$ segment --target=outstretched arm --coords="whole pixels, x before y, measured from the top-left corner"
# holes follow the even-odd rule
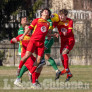
[[[27,28],[26,29],[24,33],[19,39],[21,41],[22,41],[24,37],[30,30],[31,29]]]
[[[10,43],[17,43],[19,40],[20,42],[19,37],[23,36],[21,35],[23,34],[19,35],[15,38],[15,37],[11,39]]]
[[[24,36],[31,30],[34,29],[34,28],[37,23],[37,19],[34,19],[31,24],[27,29],[26,27],[24,34],[18,39],[23,40]]]
[[[11,39],[10,43],[17,43],[17,39],[16,38],[12,38],[14,39]]]
[[[56,37],[57,37],[58,39],[59,35],[58,33],[54,33],[54,34],[50,31],[53,31],[49,29],[47,36],[49,37],[53,37],[51,36]]]

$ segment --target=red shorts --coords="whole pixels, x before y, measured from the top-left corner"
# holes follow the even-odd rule
[[[35,40],[30,40],[29,45],[28,43],[27,50],[25,51],[30,51],[32,54],[36,49],[36,54],[42,57],[44,54],[44,42],[34,41]]]
[[[27,60],[24,65],[26,66],[29,71],[32,69],[33,65],[36,60],[36,59],[32,54]]]
[[[30,70],[31,70],[36,59],[32,54],[26,61],[24,64],[30,72]],[[21,53],[21,57],[23,57],[25,54],[26,53]]]
[[[64,48],[66,48],[70,51],[69,52],[73,49],[75,42],[74,38],[73,40],[68,41],[64,41],[61,43],[60,54],[61,54]]]

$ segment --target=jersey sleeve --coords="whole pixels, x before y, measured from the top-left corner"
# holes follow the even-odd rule
[[[73,29],[73,21],[71,20],[70,19],[68,29]]]
[[[69,33],[73,32],[73,21],[71,20],[70,19],[68,29]]]
[[[53,30],[53,24],[51,19],[50,18],[46,21],[48,21],[50,25],[49,24],[49,29]]]
[[[16,38],[17,41],[20,41],[19,38],[20,37],[24,34],[20,34],[22,35],[18,35]],[[12,41],[13,40],[11,38],[10,43],[16,43]]]
[[[14,44],[14,42],[12,40],[11,38],[10,43]]]
[[[35,26],[36,25],[38,20],[36,19],[34,19],[29,27],[30,30],[32,30]]]
[[[50,23],[49,29],[53,30],[53,25],[52,21],[48,22]]]
[[[18,39],[24,34],[21,34],[16,37],[17,41],[21,41]]]

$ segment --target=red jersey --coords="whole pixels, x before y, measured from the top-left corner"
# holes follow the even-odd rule
[[[18,42],[19,40],[23,50],[24,47],[26,49],[28,44],[30,40],[31,35],[30,37],[30,35],[25,35],[23,40],[21,41],[18,39],[24,34],[20,34],[22,35],[18,35],[16,38]],[[21,51],[22,51],[22,50],[21,49]]]
[[[19,35],[16,37],[17,42],[18,41],[20,41],[21,49],[22,47],[21,53],[24,52],[26,52],[26,49],[28,44],[30,40],[31,35],[30,37],[30,35],[25,35],[23,40],[21,42],[19,39],[23,34]],[[14,43],[12,40],[9,42]]]
[[[73,27],[73,21],[69,18],[67,18],[65,22],[60,21],[58,22],[53,23],[53,27],[56,27],[57,26],[61,39],[61,41],[67,41],[72,39],[73,40],[74,40]],[[68,33],[67,34],[65,37],[63,33],[64,31]]]
[[[28,35],[24,36],[24,38],[21,42],[19,39],[23,34],[22,34],[20,35],[19,35],[16,37],[17,41],[20,41],[22,47],[21,50],[21,56],[22,58],[25,54],[27,47],[28,44],[30,40],[30,37],[32,36]],[[34,62],[36,59],[32,54],[27,60],[24,65],[29,69],[27,70],[31,70],[32,67]],[[14,43],[12,41],[11,39],[11,43]]]
[[[47,34],[49,26],[50,25],[49,22],[44,19],[40,18],[35,18],[37,19],[34,19],[29,27],[30,30],[34,29],[33,32],[32,37],[31,35],[31,40],[38,40],[36,41],[44,42],[45,41],[45,37]]]

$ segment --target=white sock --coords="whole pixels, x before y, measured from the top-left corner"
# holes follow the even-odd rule
[[[33,83],[33,85],[36,85],[36,83]]]
[[[16,81],[20,82],[20,79],[18,78],[17,77]]]
[[[33,75],[30,73],[29,71],[29,75]]]
[[[68,71],[68,69],[65,70]]]
[[[60,70],[56,70],[56,74],[58,71]]]

